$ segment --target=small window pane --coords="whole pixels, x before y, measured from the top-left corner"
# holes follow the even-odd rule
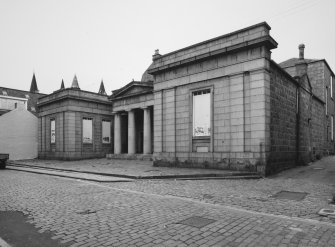
[[[198,91],[193,93],[193,136],[210,136],[211,129],[210,126],[210,90],[208,89],[206,90]]]
[[[84,118],[83,121],[83,143],[92,143],[92,119],[90,118]]]
[[[51,143],[55,143],[55,119],[53,119],[50,121],[51,131]]]
[[[103,120],[102,123],[102,143],[111,143],[111,122],[106,120]]]

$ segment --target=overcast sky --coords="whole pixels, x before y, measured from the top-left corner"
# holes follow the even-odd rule
[[[25,90],[29,90],[33,72],[35,72],[40,92],[49,93],[60,88],[62,78],[66,87],[70,86],[73,78],[76,73],[81,89],[97,92],[102,78],[108,93],[128,83],[133,79],[140,80],[143,73],[150,64],[155,49],[159,49],[161,54],[163,54],[261,22],[266,21],[272,28],[270,34],[279,44],[277,49],[273,50],[272,58],[278,63],[289,58],[298,56],[298,44],[305,43],[305,58],[325,58],[335,72],[335,0],[255,0],[251,1],[231,0],[168,0],[164,1],[154,0],[0,0],[0,86]]]

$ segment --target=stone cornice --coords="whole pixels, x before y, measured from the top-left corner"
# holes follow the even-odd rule
[[[151,94],[153,93],[153,89],[152,88],[154,87],[151,87],[151,90],[143,91],[135,93],[122,96],[115,97],[111,97],[109,98],[112,102],[115,101],[124,99],[132,97],[140,96],[142,95]]]
[[[203,41],[199,43],[194,44],[172,52],[162,55],[159,56],[159,58],[163,58],[171,55],[177,53],[182,52],[186,50],[189,50],[207,43],[214,42],[221,39],[225,39],[235,35],[237,35],[243,32],[244,32],[261,27],[263,27],[268,30],[271,30],[271,28],[266,22],[263,22],[256,24],[242,29],[225,34],[208,40]]]
[[[215,56],[232,53],[242,50],[249,49],[255,47],[264,45],[268,47],[270,49],[276,48],[277,47],[277,43],[270,35],[266,35],[261,37],[243,42],[233,45],[219,49],[207,52],[199,55],[184,59],[179,61],[166,64],[159,66],[154,67],[148,70],[148,73],[154,75],[161,73],[161,72],[177,68],[178,67],[190,64],[204,60]]]
[[[84,94],[91,93],[89,92],[82,92],[78,90],[77,89],[77,93],[71,93],[71,91],[66,91],[68,92],[61,90],[63,91],[58,91],[39,100],[37,104],[38,108],[45,105],[50,104],[64,100],[71,99],[81,101],[91,102],[95,103],[108,105],[112,105],[112,101],[111,103],[107,98],[107,96],[101,96],[102,95],[92,93],[92,97],[88,97]],[[100,100],[97,96],[100,96]],[[105,100],[101,99],[105,98]]]

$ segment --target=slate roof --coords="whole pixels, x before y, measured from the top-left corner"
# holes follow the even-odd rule
[[[22,98],[27,99],[28,97],[28,104],[27,109],[36,116],[37,116],[37,102],[39,98],[46,95],[47,94],[37,93],[32,93],[28,91],[14,89],[10,88],[0,87],[0,95],[2,95],[12,97]],[[4,90],[7,94],[8,95],[4,95],[3,92]]]
[[[303,62],[308,63],[319,61],[321,60],[319,59],[302,59],[304,60],[297,58],[293,58],[289,59],[280,63],[279,62],[280,67],[285,68],[294,66],[299,62],[305,61]]]

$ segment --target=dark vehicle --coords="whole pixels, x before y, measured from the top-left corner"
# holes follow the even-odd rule
[[[9,158],[9,154],[6,154],[0,153],[0,169],[5,169],[6,167],[7,161]]]

